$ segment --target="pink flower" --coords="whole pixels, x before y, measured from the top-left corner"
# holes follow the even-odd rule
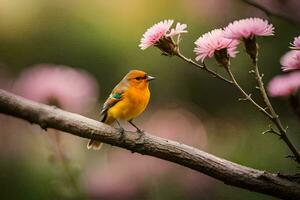
[[[293,94],[296,90],[300,88],[300,72],[295,72],[286,75],[282,75],[274,77],[269,83],[268,88],[268,92],[270,96],[275,97],[287,97]]]
[[[258,18],[249,18],[245,19],[237,20],[231,23],[224,29],[225,33],[225,37],[232,39],[238,39],[249,38],[253,36],[269,36],[274,35],[274,28],[272,24],[269,24],[267,20],[265,20]]]
[[[295,49],[299,49],[300,47],[300,36],[296,37],[295,36],[293,43],[291,45],[293,46],[290,48]]]
[[[206,33],[197,39],[195,43],[196,47],[195,46],[194,51],[196,54],[196,61],[201,60],[202,63],[206,57],[210,58],[213,57],[215,52],[222,49],[226,48],[227,52],[230,57],[235,57],[237,52],[236,50],[237,46],[240,43],[236,40],[228,39],[224,37],[224,31],[221,29],[215,29],[210,32]]]
[[[187,25],[178,23],[177,24],[175,28],[170,29],[174,21],[175,20],[165,20],[156,24],[151,27],[144,33],[140,43],[139,46],[142,50],[144,50],[153,45],[154,45],[159,42],[159,40],[163,39],[165,37],[172,37],[179,34],[188,32],[185,30],[187,27]]]
[[[79,113],[87,113],[93,104],[94,105],[96,103],[98,96],[98,88],[96,80],[90,75],[84,71],[74,69],[66,66],[45,64],[41,64],[28,69],[24,71],[16,82],[14,86],[14,91],[22,96],[29,99],[43,103],[54,105],[66,110]]]
[[[282,66],[282,70],[284,71],[299,70],[300,68],[300,51],[296,50],[292,50],[290,51],[289,51],[281,57],[280,62]]]

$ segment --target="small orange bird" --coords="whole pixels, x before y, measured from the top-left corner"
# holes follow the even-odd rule
[[[145,72],[138,70],[131,70],[119,83],[113,90],[108,98],[105,102],[101,111],[102,118],[101,122],[111,125],[112,123],[117,122],[119,126],[122,134],[124,130],[121,126],[118,120],[124,120],[128,121],[131,125],[135,127],[140,135],[144,132],[133,123],[133,119],[137,117],[144,111],[148,104],[150,97],[150,93],[148,85],[150,81],[155,79],[155,77],[150,76]],[[87,146],[88,149],[92,149],[99,150],[103,144],[100,141],[90,140]]]

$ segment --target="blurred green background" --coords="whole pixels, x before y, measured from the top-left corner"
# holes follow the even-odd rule
[[[192,126],[196,128],[192,129],[181,128],[178,136],[171,136],[179,142],[192,141],[196,136],[187,132],[192,132],[200,125],[202,129],[200,141],[194,145],[210,153],[240,164],[259,169],[275,172],[292,173],[299,170],[294,162],[286,158],[290,153],[284,143],[274,136],[261,134],[268,126],[268,121],[249,104],[237,101],[238,95],[234,89],[176,58],[162,56],[157,48],[150,48],[142,52],[138,47],[139,41],[147,28],[164,19],[171,19],[188,25],[188,34],[182,34],[181,50],[186,56],[193,58],[194,41],[202,34],[212,29],[225,26],[233,20],[248,17],[267,17],[264,13],[240,1],[218,0],[211,1],[175,0],[146,1],[142,0],[85,0],[0,0],[0,66],[6,74],[4,78],[16,79],[23,70],[36,64],[45,63],[60,64],[86,70],[97,79],[100,90],[99,104],[87,116],[98,119],[97,115],[101,105],[117,82],[131,69],[141,69],[158,78],[151,85],[152,94],[150,104],[144,115],[136,121],[148,131],[159,134],[160,130],[165,129],[173,125],[168,117],[176,121],[172,116],[180,112],[178,126]],[[74,190],[68,188],[69,181],[61,180],[65,172],[59,161],[51,161],[51,150],[45,146],[49,138],[37,127],[15,119],[0,115],[0,172],[1,199],[255,199],[268,200],[274,198],[225,185],[204,175],[200,176],[190,170],[170,164],[162,174],[148,174],[147,170],[140,172],[144,183],[132,189],[130,194],[121,189],[141,180],[132,180],[133,171],[126,175],[127,179],[122,177],[136,166],[140,168],[146,167],[139,164],[151,158],[142,158],[123,150],[107,146],[100,152],[87,151],[85,147],[86,140],[64,134],[64,147],[67,152],[69,171],[74,179],[78,188]],[[259,38],[260,50],[259,64],[265,75],[264,79],[266,83],[274,76],[280,73],[279,59],[288,49],[289,44],[295,36],[299,35],[299,25],[277,18],[268,18],[275,27],[275,37]],[[258,99],[254,78],[249,75],[250,61],[240,46],[238,57],[232,61],[232,67],[242,85]],[[289,134],[296,145],[300,147],[299,122],[290,109],[286,100],[274,99],[274,104],[281,116],[283,122],[289,126]],[[114,182],[107,182],[114,190],[97,188],[97,180],[101,182],[101,177],[104,172],[119,175]],[[184,187],[179,181],[188,173],[192,178]],[[103,167],[108,161],[110,164],[132,166],[127,168]],[[208,61],[215,71],[223,74],[223,69],[216,66],[213,61]],[[91,181],[94,172],[102,174],[95,180]],[[125,163],[109,157],[121,157],[121,153]],[[153,160],[156,165],[167,165],[162,161]],[[189,125],[182,118],[192,121]],[[99,187],[107,186],[105,181]]]

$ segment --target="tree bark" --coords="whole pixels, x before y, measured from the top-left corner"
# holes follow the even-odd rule
[[[123,136],[115,129],[103,123],[84,117],[80,115],[64,111],[55,107],[42,104],[31,101],[7,92],[0,89],[0,113],[9,115],[29,121],[31,123],[37,124],[44,129],[51,128],[66,132],[80,137],[92,139],[130,150],[130,151],[159,158],[165,160],[190,168],[224,182],[226,184],[265,194],[284,199],[300,199],[300,188],[299,177],[286,176],[258,170],[240,165],[215,156],[195,148],[170,140],[158,137],[145,133],[141,140],[137,140],[139,135],[133,132],[125,132]]]

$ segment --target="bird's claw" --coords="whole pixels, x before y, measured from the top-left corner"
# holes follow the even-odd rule
[[[120,127],[118,128],[117,129],[120,134],[120,139],[123,139],[125,131],[124,128]]]
[[[137,131],[136,132],[140,134],[144,134],[145,131],[141,129],[137,129]]]
[[[137,138],[135,143],[138,144],[143,144],[144,142],[144,136],[143,138],[144,134],[144,130],[138,129],[137,128],[137,132],[139,136],[137,137],[139,138]]]

